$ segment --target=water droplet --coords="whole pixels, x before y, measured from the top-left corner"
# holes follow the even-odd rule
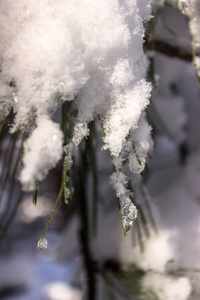
[[[13,93],[13,98],[16,104],[17,102],[18,104],[18,100],[17,97],[15,93]]]
[[[38,249],[42,250],[46,250],[48,246],[48,243],[46,239],[43,239],[41,242],[41,239],[39,240],[37,245]]]
[[[145,162],[146,162],[144,158],[137,158],[135,154],[134,153],[130,153],[129,156],[129,163],[130,169],[133,173],[137,173],[137,174],[142,172],[144,170],[145,166]]]

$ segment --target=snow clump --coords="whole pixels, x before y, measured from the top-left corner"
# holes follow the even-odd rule
[[[145,0],[145,5],[135,0],[102,0],[101,2],[92,0],[61,0],[55,1],[45,0],[40,3],[32,1],[17,0],[0,1],[0,16],[1,20],[0,39],[0,118],[5,117],[12,107],[15,114],[14,123],[11,129],[12,133],[19,128],[29,134],[24,147],[24,168],[20,178],[22,183],[33,189],[33,183],[37,180],[42,180],[50,169],[55,166],[62,156],[62,149],[63,137],[57,125],[50,119],[63,101],[73,101],[78,111],[75,123],[75,128],[72,139],[64,149],[70,165],[74,153],[82,139],[88,134],[87,125],[98,115],[105,134],[103,149],[109,149],[113,156],[117,157],[122,154],[127,143],[133,144],[134,132],[138,127],[138,122],[142,112],[149,103],[151,84],[145,80],[148,63],[143,51],[144,21],[148,21],[151,17],[151,0]],[[142,165],[144,166],[145,155],[148,145],[148,140],[142,155]],[[141,144],[137,140],[137,145]],[[130,156],[130,161],[134,160]]]
[[[160,300],[187,300],[190,295],[192,290],[190,282],[188,278],[186,277],[175,278],[162,274],[150,272],[146,274],[143,280],[143,287],[148,291],[154,291]]]

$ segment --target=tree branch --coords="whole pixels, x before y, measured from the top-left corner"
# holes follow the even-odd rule
[[[181,48],[177,46],[173,46],[165,42],[166,41],[156,40],[148,41],[146,40],[144,44],[144,45],[148,50],[152,50],[163,54],[170,57],[176,57],[176,58],[190,62],[194,61],[193,60],[192,50],[190,53],[188,50]],[[196,52],[196,56],[199,56],[200,58],[200,53],[199,48]]]

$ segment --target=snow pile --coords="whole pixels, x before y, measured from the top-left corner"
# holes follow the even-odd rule
[[[152,273],[146,274],[143,280],[143,286],[148,292],[148,290],[156,292],[156,294],[160,300],[184,300],[188,299],[188,298],[191,293],[191,286],[188,278],[184,277],[176,278],[174,278],[160,274]]]
[[[34,185],[37,180],[42,181],[47,174],[50,168],[55,166],[60,159],[62,155],[62,133],[60,130],[58,125],[47,118],[41,117],[39,121],[38,127],[34,130],[29,138],[25,141],[24,146],[25,155],[23,160],[24,166],[23,170],[21,173],[21,182],[29,189],[34,189]]]
[[[62,153],[62,135],[57,126],[50,120],[53,114],[63,101],[70,101],[74,99],[75,105],[78,109],[72,140],[65,148],[67,162],[70,168],[72,162],[72,158],[81,140],[88,135],[87,125],[98,115],[105,133],[103,149],[109,149],[113,156],[118,157],[123,153],[126,144],[131,145],[129,150],[133,148],[134,138],[134,132],[138,127],[138,122],[142,112],[148,104],[152,85],[145,80],[145,76],[148,63],[143,51],[143,40],[144,32],[143,21],[149,20],[151,16],[151,1],[147,0],[142,4],[138,1],[104,0],[100,2],[89,0],[80,1],[60,0],[56,1],[46,0],[39,4],[34,2],[8,0],[0,2],[0,16],[1,20],[0,41],[0,117],[5,116],[12,106],[15,113],[14,125],[11,130],[21,129],[29,135],[24,148],[24,169],[21,175],[21,182],[33,189],[34,181],[44,179],[47,173],[60,160]],[[144,166],[145,155],[149,148],[148,141],[141,141],[137,139],[136,151],[142,152],[142,166]],[[131,166],[136,164],[133,152],[129,157],[132,171],[141,172],[142,168],[138,170]]]
[[[143,253],[142,254],[138,245],[134,250],[132,248],[132,254],[131,251],[131,247],[130,249],[130,253],[132,261],[133,261],[142,269],[146,271],[151,270],[153,270],[159,272],[163,272],[166,270],[166,266],[168,262],[169,261],[173,258],[174,254],[174,250],[175,250],[170,242],[171,236],[175,235],[172,231],[164,230],[160,230],[159,235],[152,235],[151,238],[146,241],[145,242],[145,249]],[[124,252],[123,248],[121,251]]]
[[[72,287],[62,282],[54,282],[56,283],[47,284],[43,290],[43,294],[45,298],[45,299],[52,300],[81,300],[82,298],[82,292],[78,289]]]

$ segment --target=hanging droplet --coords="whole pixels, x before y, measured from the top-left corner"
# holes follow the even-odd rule
[[[39,240],[37,245],[38,249],[42,250],[46,250],[48,246],[48,243],[46,239],[43,239],[41,242],[41,239]]]
[[[129,163],[130,169],[133,173],[137,173],[137,174],[142,172],[144,170],[146,161],[145,160],[144,158],[138,158],[135,153],[130,153],[129,156]]]

